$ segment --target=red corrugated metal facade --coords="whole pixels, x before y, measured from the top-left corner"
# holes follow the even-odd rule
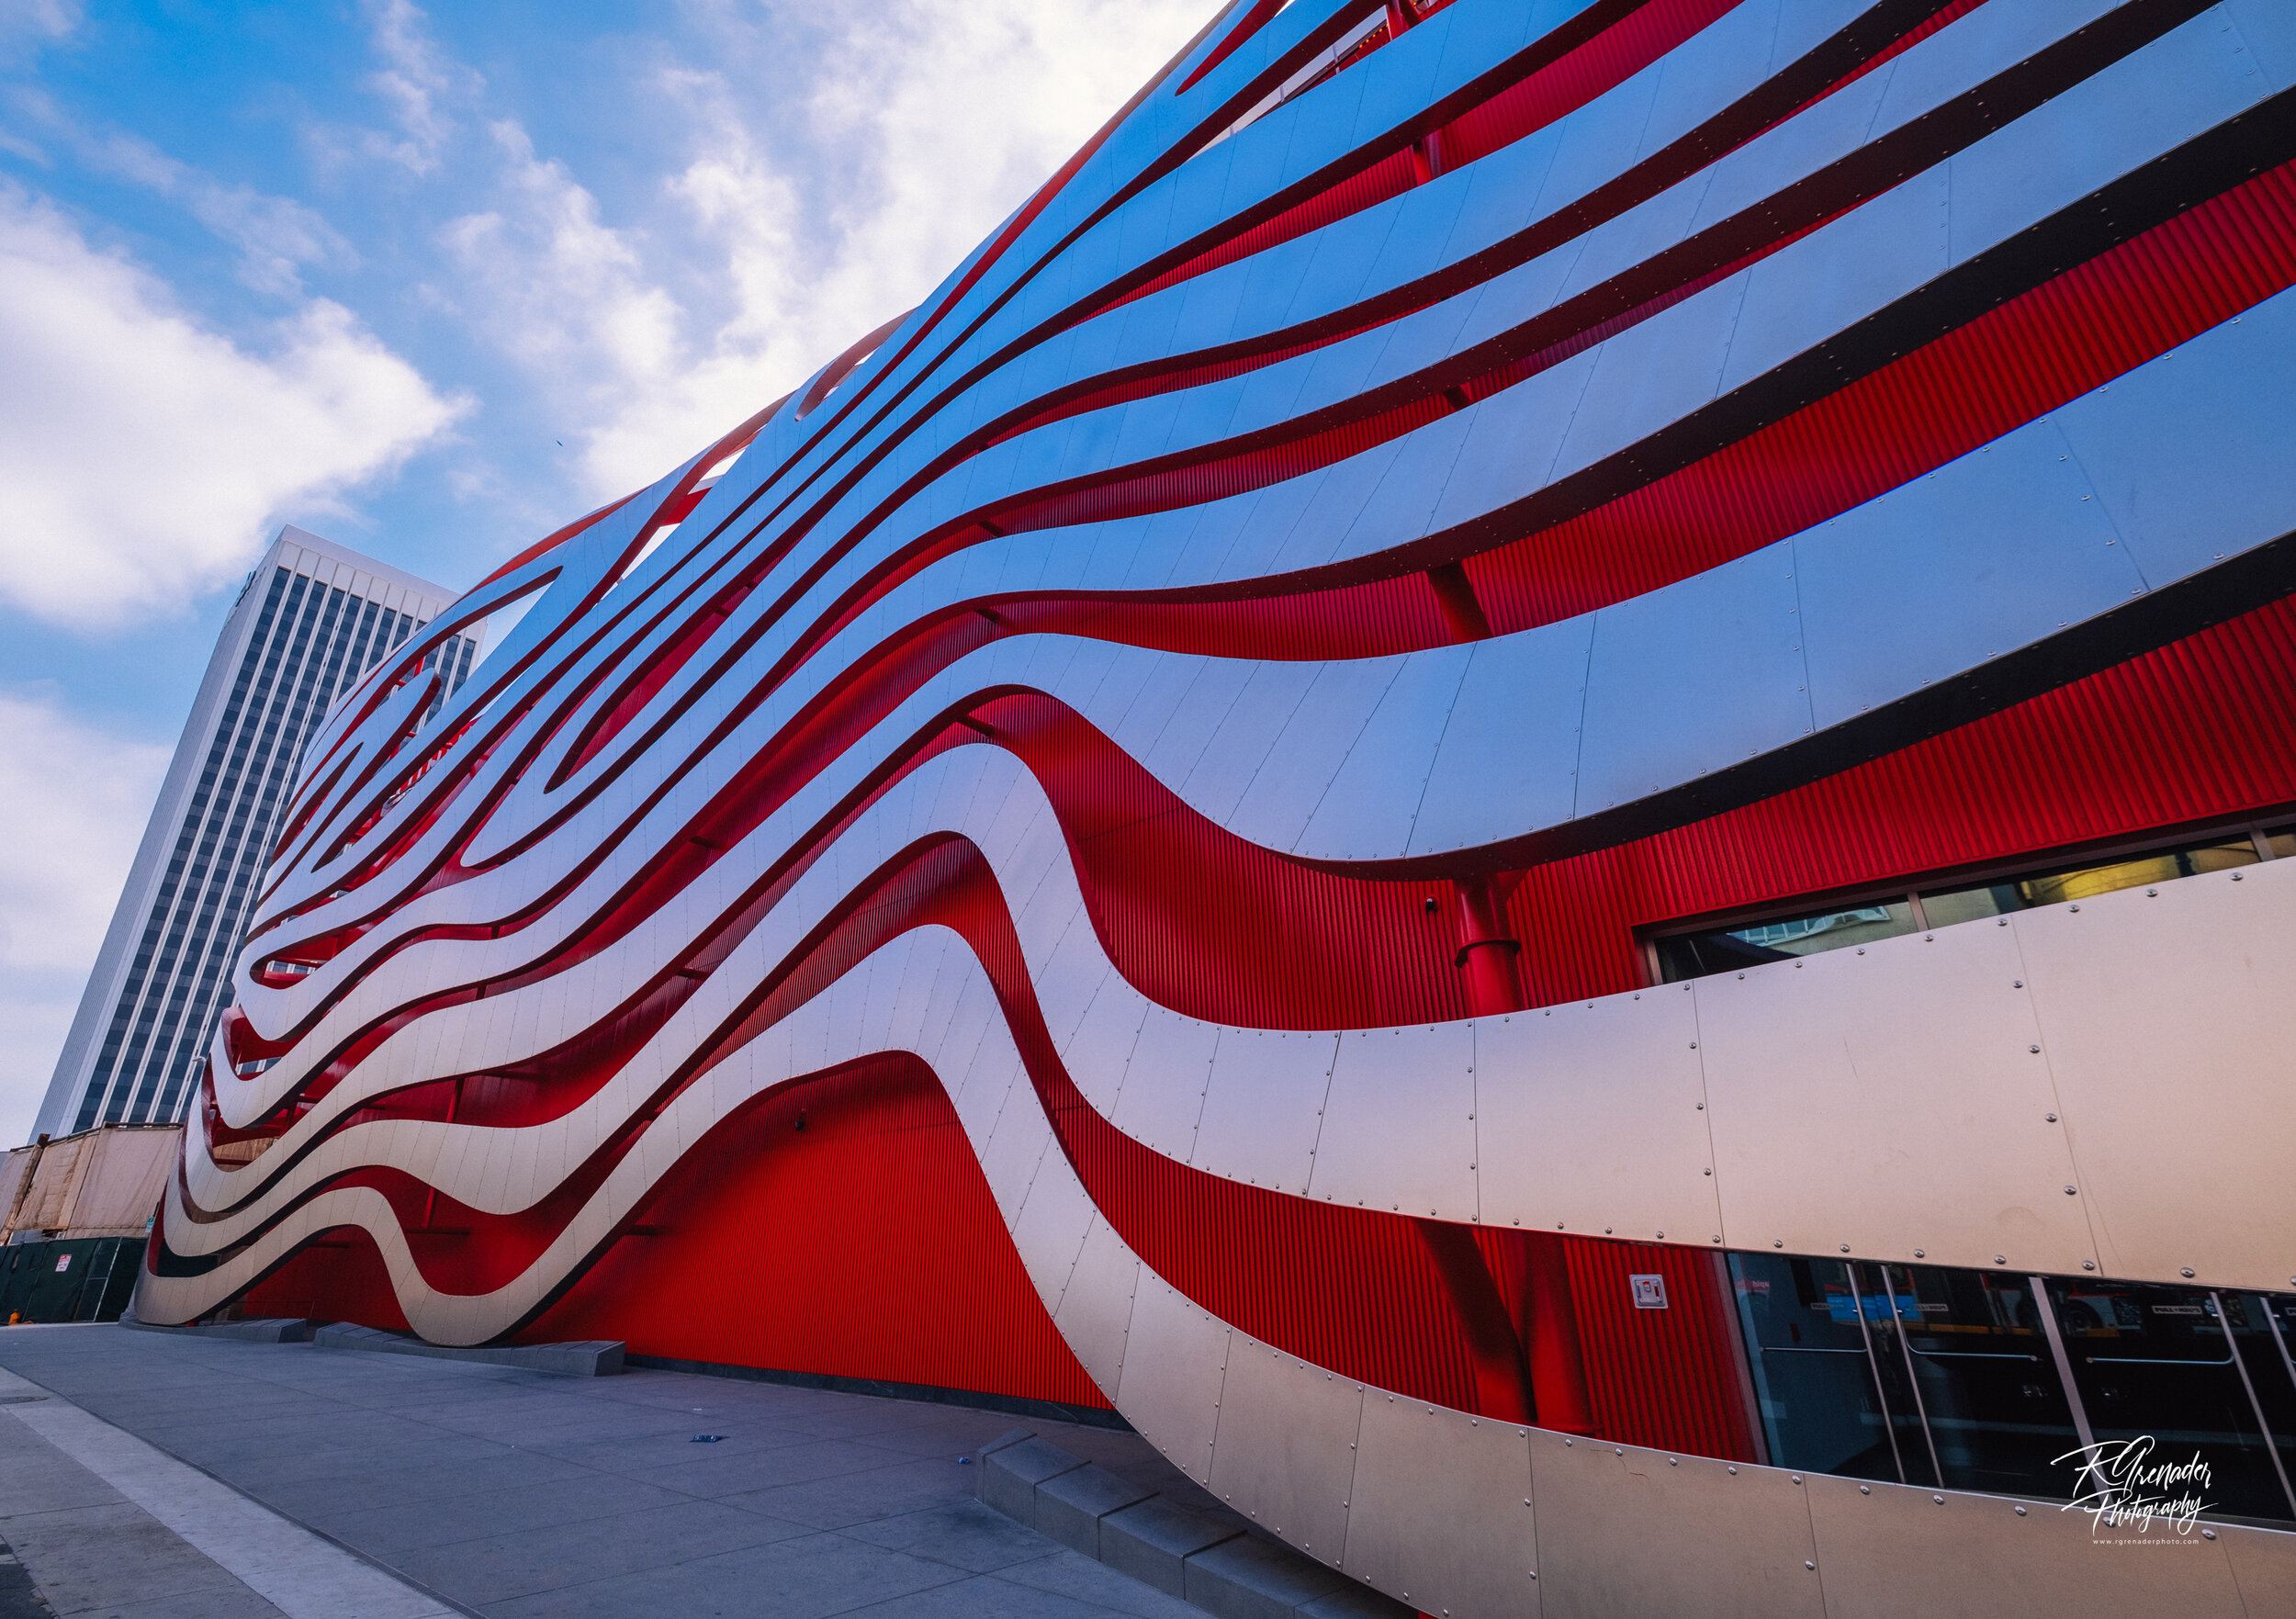
[[[1259,372],[1479,290],[1608,224],[1973,11],[1975,0],[1894,0],[1591,193],[1487,248],[1309,320],[1097,373],[1083,363],[926,437],[968,387],[1094,317],[1331,228],[1510,145],[1633,79],[1734,10],[1725,0],[1606,0],[1467,85],[1284,187],[1032,306],[1028,332],[965,345],[1097,222],[1213,143],[1369,15],[1334,16],[1045,243],[1032,228],[1111,136],[1104,130],[917,314],[866,340],[803,393],[803,432],[764,411],[681,473],[576,608],[519,655],[543,677],[401,753],[421,723],[313,763],[279,858],[349,863],[258,933],[300,971],[254,985],[284,992],[417,902],[506,870],[578,826],[588,843],[498,916],[444,907],[262,1025],[241,1008],[223,1029],[235,1071],[319,1043],[308,1074],[233,1130],[210,1074],[198,1121],[208,1142],[279,1135],[422,1017],[546,984],[703,893],[710,920],[644,979],[599,990],[571,1039],[501,1068],[379,1086],[330,1129],[401,1119],[517,1130],[567,1119],[625,1070],[853,826],[922,766],[966,747],[1004,749],[1052,804],[1100,949],[1129,986],[1161,1008],[1243,1029],[1328,1031],[1424,1025],[1638,989],[1653,926],[2278,812],[2296,804],[2296,602],[2228,585],[2221,610],[2093,631],[2079,668],[1935,734],[1783,745],[1763,789],[1712,814],[1679,794],[1615,836],[1593,820],[1413,861],[1312,861],[1252,842],[1194,806],[1070,703],[1031,686],[984,684],[875,757],[840,801],[737,882],[720,862],[938,675],[1005,639],[1061,634],[1207,658],[1338,662],[1514,635],[1663,589],[1840,515],[2121,377],[2296,284],[2296,117],[2283,96],[2165,152],[1565,478],[1371,555],[1164,590],[1016,589],[936,599],[845,661],[770,737],[715,751],[851,624],[933,563],[1026,533],[1192,509],[1392,447],[1795,247],[2191,20],[2198,4],[2140,0],[2009,64],[1901,131],[1410,374],[1253,431],[1131,459],[1073,455],[1036,483],[967,474],[1000,445],[1073,417]],[[313,1181],[266,1220],[348,1186],[382,1193],[430,1287],[460,1298],[503,1289],[530,1268],[680,1095],[889,942],[929,925],[953,929],[985,969],[1058,1145],[1106,1222],[1152,1271],[1230,1326],[1337,1374],[1434,1404],[1671,1450],[1750,1460],[1757,1449],[1716,1254],[1351,1209],[1206,1173],[1129,1137],[1085,1100],[1048,1039],[1007,896],[975,843],[945,829],[921,835],[844,895],[545,1197],[512,1216],[466,1208],[402,1168],[368,1166]],[[713,1128],[514,1332],[526,1339],[623,1338],[639,1355],[1108,1407],[1045,1312],[939,1073],[904,1051],[780,1083]],[[370,1237],[352,1229],[289,1255],[245,1293],[247,1310],[408,1325]],[[559,943],[435,978],[343,1029],[327,1019],[418,949],[552,937]],[[646,538],[707,512],[690,571],[614,595]],[[759,438],[776,459],[729,511],[712,504],[705,468]],[[1396,4],[1391,26],[1331,67],[1361,74],[1425,8]],[[1223,37],[1191,84],[1283,9],[1258,5]],[[710,735],[673,759],[649,751],[700,713]],[[675,831],[640,842],[647,813],[685,792]],[[336,741],[386,709],[394,687],[378,678]],[[1629,1277],[1660,1277],[1670,1307],[1636,1309]],[[549,541],[501,571],[551,573]],[[396,901],[327,909],[370,882]]]

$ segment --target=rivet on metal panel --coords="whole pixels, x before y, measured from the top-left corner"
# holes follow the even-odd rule
[[[2009,926],[2008,917],[2003,917],[1997,920],[1997,926],[2005,928]]]
[[[1709,1166],[1703,1171],[1704,1175],[1711,1176],[1713,1172]]]
[[[1702,1101],[1695,1105],[1698,1110],[1705,1110],[1706,1105]]]
[[[2232,881],[2238,882],[2245,880],[2243,874],[2238,872],[2232,873]]]
[[[1815,1568],[1815,1561],[1806,1559],[1806,1568],[1814,1571]]]
[[[1926,1253],[1925,1249],[1919,1248],[1915,1248],[1914,1253],[1916,1258],[1922,1258],[1926,1256]]]
[[[1723,1240],[1722,1236],[1717,1233],[1713,1236],[1711,1240],[1715,1243],[1719,1244]]]
[[[2069,911],[2077,913],[2081,909],[2077,903],[2069,906]]]
[[[2157,888],[2148,888],[2145,892],[2147,897],[2157,897],[2158,892]]]
[[[1871,1495],[1870,1486],[1861,1485],[1860,1490],[1861,1494],[1865,1495]]]
[[[2084,1270],[2092,1271],[2096,1270],[2096,1265],[2094,1261],[2089,1261],[2086,1260],[2082,1262]]]
[[[1693,1041],[1689,1043],[1689,1049],[1697,1050],[1697,1041]]]
[[[1605,1226],[1604,1231],[1605,1234],[1613,1234],[1613,1227]]]
[[[1566,1447],[1570,1447],[1573,1445],[1573,1441],[1567,1437],[1564,1441]]]
[[[2186,1278],[2192,1278],[2196,1273],[2192,1267],[2182,1267],[2179,1274]]]
[[[2073,1196],[2077,1195],[2077,1190],[2075,1186],[2071,1185],[2066,1185],[2064,1189],[2065,1196]]]
[[[1840,1245],[1840,1251],[1845,1254],[1851,1252],[1851,1244],[1845,1242]]]
[[[2202,1532],[2203,1538],[2213,1542],[2217,1537],[2216,1531],[2205,1528]]]
[[[1678,1458],[1669,1457],[1669,1463],[1670,1467],[1678,1466],[1679,1464]]]
[[[1942,1495],[1933,1495],[1933,1501],[1935,1504],[1943,1505],[1945,1499]]]
[[[1933,942],[1935,936],[1932,934],[1924,935],[1925,942]]]
[[[1656,1238],[1660,1239],[1663,1239],[1664,1233],[1662,1230],[1655,1233]]]
[[[2029,1046],[2029,1052],[2035,1054],[2039,1054],[2042,1048],[2037,1044]]]
[[[1865,950],[1862,946],[1857,950],[1856,953],[1861,956],[1866,953]]]
[[[2002,1254],[1996,1254],[1994,1262],[1998,1265],[2006,1265],[2006,1256]]]
[[[1783,1249],[1784,1245],[1783,1240],[1773,1240],[1773,1248]]]
[[[1739,1470],[1736,1465],[1730,1465],[1728,1469],[1728,1473],[1733,1476],[1737,1475]]]
[[[2058,1121],[2058,1115],[2054,1111],[2046,1114],[2045,1117],[2046,1121],[2054,1123]]]
[[[1799,1485],[1803,1483],[1803,1478],[1801,1475],[1795,1474],[1791,1476],[1791,1480],[1793,1484]]]
[[[2012,987],[2020,988],[2024,987],[2023,981],[2021,980],[2013,980],[2012,984]]]
[[[1623,1447],[1617,1447],[1614,1446],[1614,1455],[1623,1456]]]
[[[2014,1509],[2017,1516],[2024,1516],[2028,1515],[2027,1509],[2022,1506],[2019,1506]]]

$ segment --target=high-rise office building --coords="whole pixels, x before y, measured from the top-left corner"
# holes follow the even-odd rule
[[[455,593],[290,525],[284,528],[248,580],[219,637],[38,1117],[36,1131],[54,1134],[109,1123],[172,1122],[187,1105],[216,1017],[231,999],[230,965],[306,739],[337,697],[381,657],[431,620]],[[444,644],[449,692],[463,682],[478,653],[479,625]]]

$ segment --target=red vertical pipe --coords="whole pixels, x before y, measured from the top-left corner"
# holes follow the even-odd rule
[[[1495,1016],[1521,1009],[1527,1004],[1518,963],[1521,943],[1507,931],[1504,907],[1489,877],[1460,880],[1454,884],[1461,940],[1454,961],[1465,974],[1466,999],[1471,1016]]]
[[[1540,1427],[1589,1436],[1596,1432],[1586,1377],[1576,1310],[1562,1240],[1542,1233],[1523,1233],[1525,1248],[1525,1316],[1527,1332],[1526,1357]]]
[[[1535,1402],[1526,1359],[1498,1288],[1469,1228],[1440,1220],[1414,1218],[1412,1222],[1452,1299],[1471,1360],[1479,1411],[1502,1420],[1526,1422],[1534,1420]]]

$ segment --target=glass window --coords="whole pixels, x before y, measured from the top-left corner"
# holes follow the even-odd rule
[[[1750,1351],[1750,1367],[1772,1462],[1777,1466],[1887,1481],[1899,1481],[1898,1445],[1892,1445],[1891,1417],[1875,1387],[1871,1344],[1860,1321],[1850,1266],[1836,1261],[1734,1253],[1730,1261],[1737,1306]]]
[[[2201,1498],[2220,1514],[2273,1521],[2290,1521],[2292,1509],[2267,1448],[2249,1387],[2255,1383],[2259,1402],[2268,1385],[2256,1374],[2278,1372],[2279,1347],[2261,1301],[2228,1294],[2220,1321],[2216,1296],[2207,1291],[2123,1284],[2055,1281],[2051,1284],[2076,1381],[2096,1441],[2150,1439],[2160,1461],[2181,1462],[2196,1456],[2211,1469]]]
[[[2076,1471],[2055,1462],[2080,1443],[2027,1277],[1930,1266],[1873,1266],[1885,1276],[1901,1362],[1908,1367],[1944,1486],[2068,1501],[2076,1492]]]
[[[1971,887],[1922,893],[1924,913],[1932,927],[1996,916],[2030,907],[2080,900],[2102,894],[2258,863],[2260,858],[2251,838],[2244,833],[2218,840],[2129,860],[2072,867]]]
[[[1724,929],[1668,937],[1655,941],[1664,982],[1671,983],[1768,962],[1784,961],[1915,931],[1911,905],[1900,899],[1855,906],[1840,906]]]

